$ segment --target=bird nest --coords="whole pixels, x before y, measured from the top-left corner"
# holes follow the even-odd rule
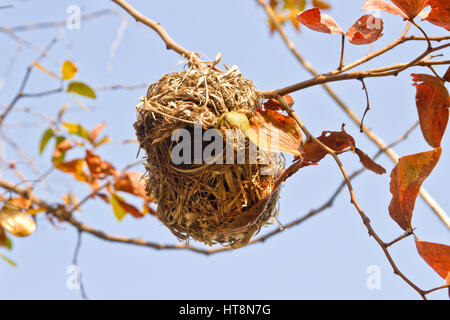
[[[246,150],[245,160],[238,163],[230,163],[225,160],[230,151],[215,154],[215,160],[220,159],[224,161],[193,161],[193,163],[174,163],[172,153],[177,142],[174,133],[179,129],[184,129],[191,133],[199,128],[202,133],[211,128],[217,128],[225,138],[231,128],[227,122],[219,121],[224,113],[235,111],[253,112],[261,106],[261,99],[255,90],[253,82],[243,77],[239,69],[235,66],[225,71],[207,67],[193,65],[187,71],[167,74],[149,86],[146,97],[141,97],[141,102],[137,107],[137,120],[134,125],[140,146],[146,152],[147,192],[154,197],[157,204],[157,217],[181,240],[192,238],[210,245],[218,243],[235,247],[245,246],[251,238],[256,233],[265,225],[272,222],[277,212],[277,202],[279,195],[279,187],[275,187],[275,182],[284,166],[283,159],[280,154],[271,154],[258,150],[257,157],[252,161],[248,156],[251,142],[246,138],[233,140],[231,151],[236,156],[239,151]],[[200,141],[202,150],[205,150],[205,141]],[[194,133],[193,145],[199,142]]]

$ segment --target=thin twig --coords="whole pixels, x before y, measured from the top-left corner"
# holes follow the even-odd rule
[[[432,47],[431,42],[428,36],[424,30],[412,19],[408,20],[423,34],[426,39],[428,45],[428,49],[429,51]]]
[[[1,127],[4,121],[4,120],[7,116],[12,110],[17,102],[22,98],[24,94],[23,92],[29,79],[29,77],[33,68],[33,63],[27,67],[27,68],[24,76],[21,83],[19,90],[17,94],[13,99],[12,101],[5,110],[0,116],[0,125]],[[46,48],[42,51],[38,57],[34,62],[39,62],[42,58],[46,56],[51,47],[56,43],[56,39],[53,39]]]
[[[381,68],[363,71],[351,72],[352,73],[329,74],[322,74],[308,80],[299,82],[295,84],[283,88],[267,91],[260,91],[259,94],[266,98],[274,98],[279,95],[285,95],[307,88],[327,83],[348,80],[358,80],[368,78],[379,77],[396,76],[403,71],[420,63],[420,65],[433,65],[433,61],[422,61],[422,59],[430,53],[450,47],[450,43],[449,43],[427,50],[411,62],[398,64]]]
[[[361,119],[360,132],[363,132],[364,120],[367,113],[371,108],[370,105],[369,95],[368,92],[367,87],[363,78],[359,80],[361,81],[363,88],[361,88],[365,91],[366,99],[366,106],[365,110]]]
[[[410,230],[412,231],[407,231],[403,234],[390,242],[384,244],[386,248],[389,247],[403,239],[412,235],[414,230]]]
[[[9,32],[17,32],[32,31],[40,29],[52,28],[63,27],[67,25],[67,19],[57,21],[49,22],[43,22],[31,24],[13,26],[11,27],[3,27],[0,31]],[[95,19],[102,16],[111,14],[116,15],[121,15],[115,10],[107,9],[103,9],[91,13],[80,15],[80,21],[84,22],[90,20]]]
[[[78,267],[79,271],[78,276],[77,274],[80,288],[80,292],[83,299],[87,300],[88,298],[85,291],[84,285],[82,279],[82,275],[78,261],[78,258],[81,247],[82,239],[82,231],[78,229],[77,236],[77,241],[74,252],[72,263],[73,265]]]
[[[344,58],[345,42],[345,34],[342,34],[341,49],[340,63],[339,64],[338,70],[342,70],[344,65]]]
[[[444,285],[428,290],[424,291],[425,294],[428,294],[438,290],[449,288],[450,290],[450,284],[446,284],[448,285]]]

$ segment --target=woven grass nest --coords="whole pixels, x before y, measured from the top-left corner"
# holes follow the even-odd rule
[[[137,107],[137,120],[134,125],[140,146],[146,152],[147,192],[154,197],[157,204],[157,217],[163,223],[181,240],[192,238],[210,245],[218,243],[236,248],[245,246],[253,236],[265,225],[272,222],[277,213],[277,202],[279,195],[279,188],[273,191],[275,181],[284,167],[284,161],[280,154],[273,155],[259,151],[256,163],[250,163],[247,156],[244,164],[225,164],[210,163],[174,165],[171,159],[171,151],[175,142],[170,138],[174,130],[184,128],[190,130],[197,124],[205,130],[217,126],[219,118],[226,112],[241,110],[252,112],[261,106],[262,99],[257,95],[253,82],[243,77],[239,69],[235,66],[225,71],[204,66],[193,65],[186,71],[166,74],[159,80],[149,86],[146,97],[141,97],[141,102]],[[248,152],[249,142],[245,138],[243,145],[236,143],[232,146],[236,152],[240,148],[245,148]],[[228,123],[224,122],[218,127],[221,132],[230,128]],[[262,174],[265,169],[271,169],[273,173],[268,175]]]

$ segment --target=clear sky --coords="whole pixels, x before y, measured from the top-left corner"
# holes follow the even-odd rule
[[[280,234],[264,243],[208,257],[187,251],[163,251],[107,242],[84,234],[79,259],[87,296],[95,299],[417,299],[419,295],[394,274],[381,250],[366,230],[350,202],[348,193],[342,192],[332,207],[307,222]],[[291,84],[310,77],[292,56],[278,35],[269,35],[266,15],[254,0],[202,1],[135,1],[129,2],[144,14],[161,23],[174,39],[190,50],[199,51],[211,59],[221,52],[223,63],[239,66],[244,76],[254,81],[259,89],[268,90]],[[166,50],[161,40],[150,30],[129,20],[111,63],[110,50],[122,21],[118,15],[108,15],[83,23],[80,30],[50,28],[17,33],[24,38],[43,48],[55,37],[59,39],[51,51],[51,58],[41,62],[56,71],[64,59],[72,59],[80,69],[77,78],[93,86],[150,84],[169,72],[182,70],[183,64],[177,54]],[[0,299],[80,299],[80,292],[67,289],[67,269],[71,264],[77,233],[70,225],[60,224],[55,228],[42,214],[38,219],[38,231],[26,238],[13,238],[14,250],[4,253],[18,263],[15,269],[0,260]],[[81,99],[93,112],[85,112],[67,95],[61,94],[38,99],[21,100],[20,105],[54,116],[65,102],[71,103],[65,120],[80,123],[89,128],[102,121],[108,121],[105,131],[114,141],[99,149],[99,153],[120,168],[136,160],[137,144],[120,144],[122,140],[134,138],[135,107],[146,88],[132,91],[100,91],[96,100]],[[416,68],[393,78],[367,80],[372,106],[365,123],[389,143],[394,141],[418,119],[414,101],[415,89],[411,85],[410,72],[430,72]],[[325,158],[320,165],[306,168],[289,180],[282,190],[279,220],[284,224],[323,204],[342,181],[341,175],[331,158]],[[319,86],[293,94],[296,112],[317,137],[324,130],[338,130],[343,122],[347,122],[347,131],[355,137],[358,146],[371,155],[378,150],[346,116]],[[65,19],[68,6],[77,4],[83,14],[106,8],[117,10],[127,19],[127,15],[110,1],[65,0],[19,1],[0,0],[0,5],[14,3],[16,8],[0,10],[0,26],[4,27]],[[139,221],[130,216],[118,223],[109,207],[97,200],[86,205],[77,218],[106,232],[164,243],[176,243],[177,239],[151,215]],[[354,180],[357,198],[383,239],[389,242],[403,232],[389,217],[387,208],[391,197],[389,191],[389,174],[381,176],[366,172]],[[288,33],[300,52],[321,72],[332,70],[338,65],[340,37],[317,33],[305,28],[298,34],[288,27]],[[0,77],[8,76],[0,93],[0,105],[3,109],[17,92],[26,68],[39,53],[28,47],[22,48],[9,74],[8,67],[16,49],[16,42],[0,32]],[[38,157],[39,138],[46,127],[24,113],[16,112],[8,118],[8,132],[44,170],[50,166],[51,148]],[[401,270],[422,288],[429,289],[443,284],[443,280],[418,256],[412,237],[393,246],[391,251]],[[413,220],[417,235],[424,240],[449,244],[449,232],[422,200],[418,198]],[[437,167],[424,185],[445,210],[450,211],[450,199],[448,191],[450,144],[447,133],[443,142],[443,154]],[[58,200],[61,194],[71,191],[81,196],[90,190],[67,177],[53,173],[38,195],[50,201]],[[329,12],[345,30],[360,17],[362,1],[330,1],[334,8]],[[361,115],[365,107],[365,97],[358,80],[331,85],[356,113]],[[424,49],[424,43],[409,43],[361,68],[367,68],[408,61]],[[404,23],[400,18],[384,14],[385,29],[383,38],[374,44],[374,51],[396,39],[402,31]],[[419,130],[415,130],[406,142],[395,148],[400,155],[430,150]],[[34,92],[56,88],[58,82],[35,70],[30,79],[28,91]],[[379,267],[381,274],[381,289],[371,291],[366,284],[370,265]],[[349,62],[368,53],[369,47],[347,45],[345,61]],[[349,172],[360,167],[355,155],[347,154],[341,158]],[[422,23],[430,35],[445,35],[445,29]],[[390,172],[394,166],[385,155],[378,160]],[[444,299],[446,292],[435,292],[429,298]],[[13,151],[6,147],[6,159],[15,159]],[[441,74],[446,70],[438,67]]]

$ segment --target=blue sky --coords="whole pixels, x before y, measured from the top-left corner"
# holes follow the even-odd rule
[[[284,232],[264,243],[208,257],[186,251],[163,251],[107,242],[84,234],[79,260],[87,295],[95,299],[417,299],[419,295],[393,273],[383,253],[374,240],[370,238],[357,213],[350,203],[348,193],[342,192],[332,207],[305,223]],[[205,1],[170,1],[129,1],[142,13],[161,23],[171,36],[186,48],[200,52],[211,59],[221,52],[223,64],[238,65],[245,77],[252,79],[260,90],[274,89],[310,78],[286,48],[278,35],[269,35],[265,12],[253,0]],[[55,37],[59,39],[51,51],[51,58],[41,62],[54,71],[66,59],[74,60],[80,70],[76,78],[93,86],[150,84],[166,73],[182,70],[183,64],[177,54],[167,50],[154,32],[129,20],[110,67],[110,49],[122,20],[117,15],[108,15],[82,23],[80,30],[51,28],[17,33],[24,38],[43,48]],[[70,225],[53,226],[42,214],[38,219],[38,231],[26,238],[13,238],[13,251],[3,252],[19,264],[14,269],[0,260],[0,299],[80,299],[80,292],[67,289],[67,268],[71,265],[77,234]],[[96,100],[81,99],[92,111],[87,113],[65,94],[21,101],[19,105],[54,116],[65,102],[71,103],[65,119],[91,128],[102,120],[108,123],[105,131],[114,141],[98,150],[100,154],[120,168],[136,160],[137,145],[119,143],[134,136],[135,106],[147,89],[99,92]],[[388,143],[398,138],[418,119],[414,101],[415,89],[411,85],[410,72],[430,72],[416,68],[393,78],[367,80],[372,106],[365,123]],[[341,183],[342,178],[332,158],[326,158],[317,166],[306,168],[289,180],[282,190],[279,220],[284,224],[321,205]],[[347,131],[355,137],[358,146],[370,155],[378,150],[344,114],[319,86],[293,93],[296,113],[317,137],[324,130],[338,130],[344,121]],[[177,243],[176,238],[151,215],[138,221],[129,215],[120,223],[114,217],[111,208],[98,201],[87,203],[77,218],[106,232],[164,243]],[[0,1],[0,5],[15,3],[15,8],[0,10],[1,27],[66,19],[68,6],[77,4],[83,14],[106,8],[114,9],[129,17],[110,1]],[[403,232],[389,217],[387,209],[390,199],[388,174],[381,176],[366,172],[354,180],[357,198],[371,220],[375,229],[386,242]],[[317,33],[305,28],[298,34],[288,27],[288,33],[300,52],[322,73],[336,68],[339,58],[340,37]],[[50,166],[51,150],[38,157],[38,143],[45,126],[21,111],[8,116],[8,133],[44,170]],[[417,255],[412,236],[393,246],[391,251],[401,270],[420,287],[428,289],[441,285],[444,281]],[[413,220],[417,235],[424,240],[449,244],[449,232],[422,200],[418,198]],[[445,210],[450,211],[448,192],[450,145],[447,133],[443,142],[443,152],[439,164],[424,185]],[[0,107],[4,107],[16,94],[26,68],[38,55],[38,51],[23,47],[0,93]],[[57,202],[61,194],[72,191],[81,197],[90,190],[65,176],[54,174],[47,181],[47,186],[39,191],[39,196]],[[365,97],[358,80],[331,84],[345,102],[360,116],[365,109]],[[408,61],[424,49],[424,43],[408,43],[362,67],[363,69]],[[334,8],[329,12],[345,30],[360,17],[361,1],[330,1]],[[385,24],[384,38],[374,44],[374,51],[396,39],[402,33],[404,22],[398,17],[382,14]],[[16,48],[15,42],[0,32],[0,76],[4,77]],[[395,150],[401,155],[430,150],[418,129]],[[35,92],[56,88],[59,83],[36,69],[31,77],[26,91]],[[381,290],[369,290],[366,284],[368,267],[374,265],[381,269]],[[347,45],[345,59],[347,63],[367,54],[369,47]],[[355,155],[345,154],[341,157],[349,173],[360,167]],[[445,35],[445,30],[424,22],[423,26],[430,35]],[[385,155],[378,160],[390,172],[394,166]],[[13,151],[6,147],[5,156],[8,160],[18,159]],[[429,298],[446,299],[446,292],[435,292]],[[442,75],[446,68],[436,67]],[[6,171],[3,178],[13,178]],[[419,34],[412,28],[410,34]]]

